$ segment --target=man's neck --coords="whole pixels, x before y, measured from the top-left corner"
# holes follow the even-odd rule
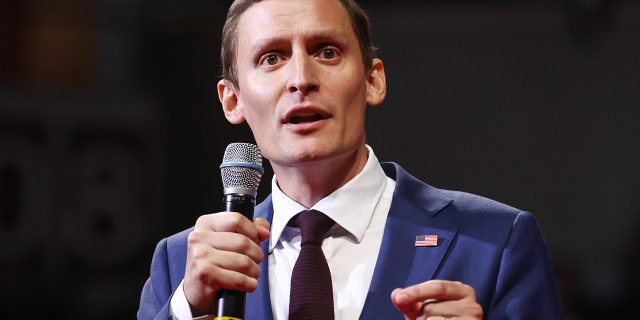
[[[364,146],[355,152],[339,158],[310,162],[302,163],[295,166],[281,166],[272,163],[273,168],[279,188],[289,197],[307,208],[311,208],[316,203],[342,186],[355,177],[364,167],[367,161],[367,150]]]

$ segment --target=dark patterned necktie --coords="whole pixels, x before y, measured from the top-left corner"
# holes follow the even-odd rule
[[[302,212],[295,217],[295,221],[301,232],[301,251],[296,261],[292,272],[289,313],[289,320],[334,320],[333,293],[330,271],[325,257],[321,247],[325,235],[335,222],[319,211],[311,210]]]

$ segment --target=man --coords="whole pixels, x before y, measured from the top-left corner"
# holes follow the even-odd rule
[[[300,228],[289,223],[301,210],[316,209],[336,222],[321,245],[331,273],[335,319],[431,319],[561,319],[562,313],[550,258],[534,218],[530,214],[478,196],[437,189],[420,182],[394,163],[379,164],[372,149],[365,144],[364,120],[366,107],[380,104],[386,95],[386,80],[382,61],[373,57],[367,17],[352,0],[237,0],[231,7],[224,30],[222,55],[224,78],[218,84],[218,92],[226,118],[233,124],[248,123],[263,154],[270,162],[275,174],[272,184],[272,195],[255,208],[256,221],[250,221],[237,213],[227,212],[201,216],[193,228],[160,241],[153,259],[150,278],[143,289],[138,318],[188,318],[214,314],[216,292],[221,289],[250,292],[247,296],[246,319],[288,319],[292,271],[300,250]],[[414,246],[419,235],[433,235],[431,246]]]

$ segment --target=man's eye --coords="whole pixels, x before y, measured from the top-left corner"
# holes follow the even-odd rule
[[[275,54],[269,54],[263,57],[261,61],[260,59],[260,65],[265,66],[274,66],[282,62],[282,57],[281,57],[274,53]]]
[[[326,59],[332,59],[336,57],[337,55],[336,51],[332,49],[324,49],[321,54],[321,58]]]
[[[280,60],[278,56],[274,54],[272,54],[267,56],[266,56],[264,60],[263,59],[263,64],[267,63],[265,64],[272,66],[277,64]]]

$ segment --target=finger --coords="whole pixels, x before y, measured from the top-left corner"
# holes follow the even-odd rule
[[[210,273],[210,277],[220,283],[223,288],[235,290],[245,289],[248,284],[251,287],[258,284],[254,281],[260,276],[261,271],[257,263],[244,255],[233,252],[221,251],[204,259],[198,261],[199,264],[203,264],[203,270]]]
[[[405,319],[414,319],[420,314],[422,305],[422,300],[417,300],[413,299],[402,289],[395,289],[391,294],[391,299],[393,303],[400,312],[405,315]]]
[[[442,280],[432,280],[402,289],[402,293],[407,294],[410,300],[423,301],[432,299],[435,300],[459,300],[465,298],[471,299],[475,302],[475,291],[472,287],[461,282]]]
[[[481,319],[483,314],[481,306],[474,300],[468,298],[464,298],[460,300],[450,300],[430,301],[423,303],[421,314],[427,319],[434,317],[437,319],[442,319],[437,317],[442,317],[443,315],[447,315],[451,316],[455,319]]]
[[[220,250],[212,247],[204,243],[196,243],[188,247],[187,260],[187,266],[185,276],[185,282],[189,282],[189,284],[195,284],[199,287],[205,287],[212,292],[222,288],[233,290],[248,291],[254,290],[257,285],[256,279],[260,276],[261,272],[258,263],[245,254],[229,251]],[[258,246],[249,240],[246,240],[254,246]]]
[[[213,257],[222,252],[234,252],[248,257],[256,263],[260,263],[264,258],[264,253],[257,243],[242,234],[231,232],[218,232],[198,230],[193,230],[187,238],[188,254],[194,258],[200,258]]]
[[[392,300],[397,309],[404,314],[407,319],[414,319],[422,314],[425,301],[432,301],[460,300],[464,299],[475,305],[475,292],[473,288],[460,282],[441,280],[432,280],[402,289],[397,289],[392,292]]]
[[[209,259],[202,259],[193,261],[188,271],[190,276],[196,279],[214,290],[221,288],[236,290],[241,290],[250,289],[257,284],[256,280],[260,273],[259,267],[250,260],[240,255],[229,252],[223,252]]]
[[[257,243],[259,240],[259,234],[254,223],[241,214],[236,212],[221,212],[217,213],[205,215],[198,218],[195,225],[194,230],[205,230],[221,232],[233,232],[242,234],[251,239]]]

